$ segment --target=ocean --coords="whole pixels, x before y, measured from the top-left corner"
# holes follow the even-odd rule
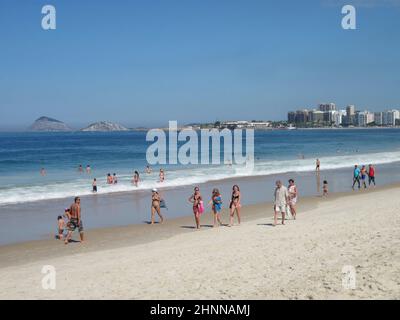
[[[173,165],[162,166],[166,171],[166,181],[162,184],[158,183],[158,171],[161,166],[153,166],[153,173],[149,175],[143,173],[147,164],[146,151],[151,142],[146,142],[146,132],[120,132],[100,133],[82,132],[60,133],[0,133],[0,173],[2,180],[0,187],[0,206],[53,199],[69,198],[79,195],[91,195],[91,185],[93,178],[97,178],[99,194],[106,194],[120,192],[135,192],[161,186],[169,188],[203,183],[235,177],[261,176],[294,172],[305,172],[314,170],[316,157],[321,160],[322,170],[347,168],[357,164],[387,164],[400,161],[400,129],[324,129],[319,130],[289,130],[255,131],[255,165],[253,170],[238,166],[216,165],[201,165],[195,166]],[[119,183],[115,185],[106,185],[106,173],[117,174]],[[141,173],[141,182],[138,188],[131,184],[134,169]],[[82,165],[84,170],[88,163],[92,169],[91,174],[78,172],[78,166]],[[40,170],[44,166],[47,176],[40,176]]]

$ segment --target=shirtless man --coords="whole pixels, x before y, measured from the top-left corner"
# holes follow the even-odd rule
[[[76,197],[73,204],[71,205],[69,213],[66,213],[67,217],[68,217],[69,221],[67,225],[68,231],[67,237],[65,239],[65,244],[68,244],[71,238],[72,234],[75,230],[77,227],[80,234],[80,239],[82,244],[84,240],[83,225],[81,218],[81,215],[80,198]]]
[[[161,198],[157,190],[158,189],[153,189],[152,192],[152,196],[151,215],[151,223],[153,226],[155,222],[154,220],[156,211],[159,216],[161,225],[163,223],[164,219],[161,213],[160,204]]]

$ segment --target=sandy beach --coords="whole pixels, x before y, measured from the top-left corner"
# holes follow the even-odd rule
[[[288,220],[286,226],[272,227],[271,204],[256,205],[243,208],[244,222],[241,226],[210,228],[211,216],[208,212],[201,221],[205,225],[201,231],[193,231],[193,218],[187,217],[172,220],[163,225],[150,226],[146,225],[94,230],[88,233],[88,240],[85,244],[73,243],[67,246],[55,240],[36,241],[0,247],[0,299],[224,299],[400,299],[400,248],[399,227],[400,185],[393,185],[364,192],[332,195],[328,198],[314,197],[302,199],[297,221]],[[56,270],[56,290],[43,290],[41,283],[43,275],[41,271],[44,265],[53,265]],[[344,266],[352,266],[356,272],[355,289],[344,288],[342,284]],[[228,215],[225,211],[222,215],[227,222]]]

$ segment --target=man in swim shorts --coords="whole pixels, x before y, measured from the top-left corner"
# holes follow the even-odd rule
[[[67,215],[69,219],[69,221],[67,225],[68,232],[67,236],[65,240],[65,244],[68,244],[72,236],[72,233],[77,229],[78,229],[80,236],[81,243],[83,243],[84,239],[83,226],[81,215],[80,198],[76,197],[73,204],[72,204],[70,208],[70,212]]]

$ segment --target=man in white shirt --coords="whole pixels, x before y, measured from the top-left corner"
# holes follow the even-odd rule
[[[274,226],[278,225],[277,224],[277,217],[280,211],[282,215],[282,225],[286,224],[285,223],[285,220],[286,208],[289,201],[289,195],[288,191],[286,187],[281,184],[283,183],[279,180],[277,181],[276,182],[276,188],[274,194]]]

